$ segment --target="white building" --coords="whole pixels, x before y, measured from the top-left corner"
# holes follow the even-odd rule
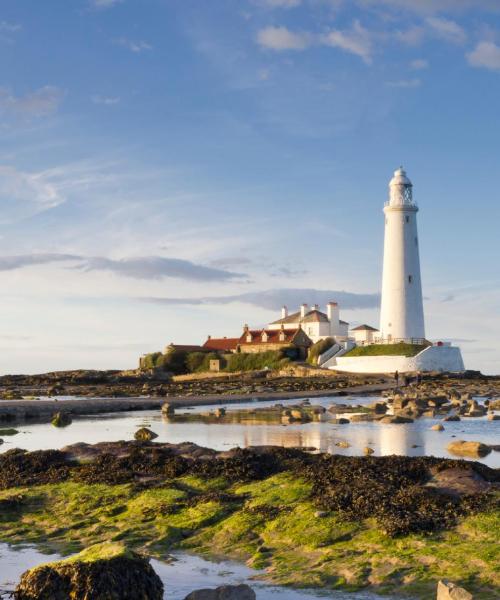
[[[310,310],[307,304],[302,304],[299,311],[289,314],[286,306],[282,307],[281,318],[269,324],[268,329],[275,330],[283,328],[286,330],[295,330],[301,328],[314,343],[325,338],[332,337],[338,340],[343,340],[347,338],[349,324],[339,318],[339,305],[335,302],[328,302],[326,314],[319,310],[319,305],[314,305]]]
[[[341,371],[364,373],[410,372],[417,371],[464,371],[464,366],[460,349],[448,343],[437,342],[433,344],[425,339],[424,319],[417,225],[417,216],[418,208],[413,199],[413,187],[404,170],[400,168],[395,173],[389,185],[389,199],[384,208],[385,228],[381,307],[380,333],[365,325],[351,331],[351,336],[357,345],[366,346],[375,343],[387,345],[387,351],[375,356],[370,354],[369,350],[350,356],[348,346],[329,358],[328,367]],[[400,342],[413,344],[413,356],[404,356],[391,354],[391,345]]]
[[[417,225],[417,216],[418,208],[413,199],[413,186],[402,167],[396,170],[389,186],[389,200],[384,206],[385,221],[384,254],[380,326],[380,337],[385,342],[425,340],[425,333]]]

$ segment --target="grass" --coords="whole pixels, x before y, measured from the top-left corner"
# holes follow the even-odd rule
[[[403,356],[410,357],[415,356],[429,346],[425,345],[421,345],[404,343],[398,343],[396,344],[373,344],[365,346],[357,346],[342,356],[345,357],[354,357],[377,356]]]
[[[204,479],[191,475],[166,481],[162,486],[144,490],[128,485],[85,484],[70,482],[26,488],[14,488],[0,492],[0,500],[16,495],[23,497],[20,506],[0,513],[0,541],[15,544],[33,544],[43,550],[55,550],[67,555],[108,541],[111,545],[88,549],[89,560],[119,550],[123,546],[163,559],[173,548],[182,548],[210,556],[221,556],[247,561],[252,567],[267,569],[265,579],[279,584],[349,589],[356,590],[370,585],[384,593],[401,591],[420,599],[433,597],[437,580],[447,578],[469,589],[477,600],[492,598],[498,592],[500,553],[496,535],[500,528],[500,515],[498,511],[485,512],[461,519],[455,528],[427,535],[413,534],[393,539],[385,535],[372,518],[349,523],[333,512],[317,517],[317,509],[310,500],[311,485],[290,472],[284,472],[261,481],[230,485],[222,478]]]

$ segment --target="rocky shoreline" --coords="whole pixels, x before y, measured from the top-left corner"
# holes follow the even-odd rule
[[[13,544],[24,543],[69,555],[105,541],[120,542],[129,550],[164,560],[174,548],[246,561],[249,566],[264,570],[267,581],[284,585],[357,589],[369,587],[382,592],[401,592],[417,598],[431,598],[441,578],[466,583],[476,599],[494,598],[500,589],[497,567],[499,556],[497,534],[500,524],[500,471],[476,462],[425,457],[354,457],[313,453],[274,447],[256,447],[219,452],[190,443],[118,442],[95,444],[76,444],[60,450],[29,452],[14,449],[0,456],[0,541]]]

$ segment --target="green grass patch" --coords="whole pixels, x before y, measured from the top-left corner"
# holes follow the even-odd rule
[[[357,346],[342,356],[345,357],[353,357],[376,356],[405,356],[410,357],[415,356],[429,346],[428,345],[401,343],[397,343],[395,344],[375,344],[364,346]]]
[[[33,544],[39,548],[69,554],[88,548],[88,561],[120,551],[122,547],[144,551],[153,557],[164,558],[173,548],[182,548],[210,556],[222,556],[246,561],[256,568],[268,569],[264,578],[275,583],[299,586],[316,586],[354,590],[372,586],[382,593],[401,592],[410,597],[425,599],[434,597],[437,580],[446,578],[463,585],[479,600],[495,597],[500,585],[500,549],[496,539],[500,527],[500,512],[493,509],[461,519],[455,527],[438,533],[414,534],[392,538],[385,534],[374,519],[349,521],[333,511],[319,514],[310,498],[311,484],[289,471],[259,481],[230,484],[224,478],[205,479],[190,475],[166,481],[162,486],[146,489],[125,485],[86,484],[70,482],[27,488],[13,488],[0,492],[0,500],[15,497],[22,499],[14,510],[2,510],[0,516],[0,541],[16,544]],[[111,545],[91,547],[106,542]]]

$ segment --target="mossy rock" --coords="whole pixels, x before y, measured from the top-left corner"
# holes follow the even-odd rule
[[[68,413],[62,412],[57,412],[53,417],[51,422],[53,426],[60,428],[69,426],[72,422],[72,418],[71,417]]]
[[[89,548],[75,556],[63,561],[45,564],[25,572],[15,592],[15,600],[87,600],[92,597],[102,600],[163,600],[163,584],[147,560],[138,554],[127,549],[124,545],[117,543],[104,543]]]
[[[156,433],[149,429],[145,427],[143,427],[136,431],[135,435],[134,433],[134,438],[138,441],[150,441],[157,438],[158,436]]]
[[[9,428],[5,429],[0,429],[0,436],[13,436],[18,434],[20,432],[16,429],[12,428]]]

